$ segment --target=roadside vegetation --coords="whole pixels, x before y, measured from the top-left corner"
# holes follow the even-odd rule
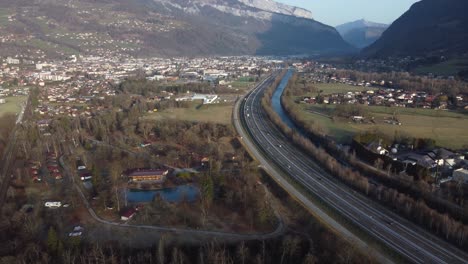
[[[6,114],[2,116],[0,116],[0,125],[1,123],[0,130],[0,161],[2,157],[3,157],[5,149],[10,139],[10,135],[14,126],[16,118],[13,114]]]

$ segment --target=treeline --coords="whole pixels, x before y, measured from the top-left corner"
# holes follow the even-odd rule
[[[309,139],[304,137],[296,131],[293,131],[283,123],[271,106],[271,96],[276,87],[272,85],[265,94],[262,104],[271,120],[298,146],[315,159],[327,170],[333,175],[337,177],[350,186],[364,194],[396,210],[407,218],[431,231],[441,237],[466,250],[468,249],[468,226],[454,219],[446,213],[441,213],[427,206],[425,202],[421,199],[417,200],[395,189],[380,185],[370,184],[367,177],[347,166],[345,166],[328,153],[325,149],[316,145]],[[314,135],[321,135],[321,133],[314,130]]]
[[[452,97],[461,94],[468,94],[468,83],[462,81],[456,80],[436,79],[423,76],[416,76],[406,72],[373,73],[362,72],[350,70],[336,70],[330,75],[339,78],[349,78],[353,81],[357,82],[368,81],[366,82],[375,81],[385,81],[384,87],[400,89],[411,91],[424,91],[433,94],[441,93],[442,92]]]
[[[133,263],[166,264],[230,264],[238,263],[249,264],[277,263],[282,264],[302,264],[329,263],[345,264],[350,263],[374,263],[371,258],[358,253],[355,248],[344,241],[336,238],[329,232],[318,229],[313,241],[300,235],[292,234],[279,238],[263,241],[250,241],[227,244],[214,241],[196,245],[186,245],[174,244],[169,237],[162,235],[157,244],[146,248],[133,248],[112,241],[104,244],[91,244],[79,238],[64,239],[51,225],[45,233],[47,240],[43,244],[25,237],[26,243],[16,240],[16,246],[21,246],[21,249],[14,249],[13,241],[7,239],[13,234],[4,228],[10,227],[4,221],[0,226],[2,232],[1,237],[6,238],[0,257],[0,263],[28,263],[47,264],[51,263],[70,264],[80,264],[99,263],[106,264]]]
[[[15,123],[15,116],[12,114],[7,114],[0,117],[0,125],[1,123],[0,130],[0,159],[3,157],[4,151],[9,141],[9,138]]]
[[[149,96],[160,95],[164,92],[176,94],[181,94],[189,92],[194,93],[207,94],[211,94],[215,93],[220,94],[233,93],[234,90],[224,87],[218,86],[214,87],[208,82],[195,82],[176,84],[169,83],[158,81],[150,81],[143,78],[131,78],[133,79],[128,79],[121,83],[116,87],[116,90],[122,93],[140,95],[145,96]]]

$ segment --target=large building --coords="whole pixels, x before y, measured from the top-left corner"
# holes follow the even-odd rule
[[[131,171],[128,175],[129,180],[133,182],[141,182],[145,181],[156,182],[164,182],[168,173],[168,170],[162,169],[138,169]]]

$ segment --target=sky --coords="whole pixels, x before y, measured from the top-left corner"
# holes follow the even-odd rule
[[[400,16],[409,9],[412,4],[420,0],[277,0],[275,1],[307,9],[311,11],[315,20],[329,25],[334,26],[364,18],[369,21],[389,24],[396,20]]]

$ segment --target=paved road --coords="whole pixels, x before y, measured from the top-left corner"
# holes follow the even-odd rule
[[[340,183],[331,175],[325,171],[312,159],[287,139],[268,118],[261,104],[261,99],[265,90],[272,83],[273,78],[265,80],[236,105],[234,118],[236,127],[243,138],[246,145],[278,183],[318,216],[347,237],[354,239],[357,244],[365,247],[365,243],[352,234],[317,207],[297,189],[287,182],[283,175],[286,174],[302,185],[306,189],[318,197],[331,208],[372,236],[380,241],[410,261],[416,263],[468,263],[468,254],[449,244],[401,217],[370,199],[354,191]],[[383,257],[379,255],[381,261],[389,261]]]

